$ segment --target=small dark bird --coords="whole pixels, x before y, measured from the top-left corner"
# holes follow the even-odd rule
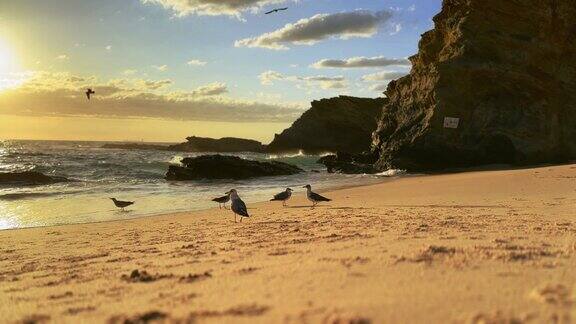
[[[126,201],[120,201],[115,198],[109,198],[112,200],[116,207],[121,208],[123,211],[124,209],[124,208],[134,204],[134,202]]]
[[[313,207],[317,205],[320,202],[327,202],[331,201],[331,199],[324,197],[316,193],[312,192],[311,185],[305,185],[307,186],[302,187],[307,189],[307,198],[313,203]]]
[[[269,14],[274,13],[281,11],[287,10],[289,8],[285,7],[287,8],[279,8],[271,10],[272,11],[265,12],[265,14]]]
[[[230,202],[230,196],[231,195],[227,194],[224,196],[212,199],[212,201],[219,203],[219,208],[225,207],[223,208],[227,209],[226,204],[229,200]]]
[[[231,189],[228,193],[225,193],[230,195],[231,203],[231,209],[233,212],[235,216],[235,222],[237,221],[236,219],[236,215],[240,216],[241,223],[244,216],[245,217],[249,217],[247,210],[246,204],[242,201],[238,195],[236,190],[235,189]]]
[[[95,94],[95,90],[94,92],[91,88],[88,88],[85,93],[86,95],[88,100],[90,100],[92,94]]]
[[[286,190],[282,192],[275,195],[274,194],[274,198],[269,201],[282,201],[284,207],[285,205],[286,207],[286,202],[291,198],[292,192],[293,191],[291,188],[287,188]]]

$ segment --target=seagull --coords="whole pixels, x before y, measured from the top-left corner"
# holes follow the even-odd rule
[[[96,93],[94,92],[96,91],[94,91],[90,88],[88,88],[85,93],[87,97],[88,100],[90,100],[91,95]]]
[[[238,195],[236,190],[231,188],[230,192],[225,193],[230,196],[231,202],[231,209],[233,212],[235,216],[235,222],[237,221],[236,219],[236,215],[240,216],[241,223],[244,216],[245,217],[249,217],[247,210],[246,204],[242,201]]]
[[[281,201],[283,202],[283,206],[286,206],[286,202],[291,198],[292,192],[293,190],[290,188],[286,188],[286,190],[282,192],[275,195],[274,194],[274,198],[269,201]]]
[[[313,204],[312,208],[313,207],[315,206],[320,202],[327,202],[331,201],[331,199],[324,197],[316,193],[312,192],[311,184],[310,186],[309,184],[303,187],[307,189],[307,197]]]
[[[287,8],[279,8],[271,10],[272,11],[265,12],[265,14],[269,14],[274,13],[281,11],[287,10],[289,8],[285,7]]]
[[[126,201],[120,201],[115,198],[110,198],[114,203],[116,207],[121,208],[124,212],[124,208],[134,204],[134,202]]]
[[[230,202],[230,194],[227,194],[224,196],[212,199],[212,201],[219,203],[219,208],[222,208],[222,204],[225,209],[227,209],[226,204],[229,200]]]

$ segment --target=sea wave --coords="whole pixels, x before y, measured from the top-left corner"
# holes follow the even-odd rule
[[[403,175],[407,173],[407,171],[406,170],[396,169],[391,169],[375,174],[378,176],[389,177],[393,177]]]

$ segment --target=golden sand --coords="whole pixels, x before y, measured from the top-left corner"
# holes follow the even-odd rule
[[[113,222],[2,231],[0,237],[0,323],[30,320],[60,323],[148,321],[242,323],[450,323],[568,322],[576,319],[576,165],[516,170],[473,172],[446,175],[411,177],[375,185],[324,192],[334,201],[311,209],[302,192],[297,192],[286,209],[279,203],[261,203],[248,205],[252,218],[234,224],[231,212],[218,209]]]

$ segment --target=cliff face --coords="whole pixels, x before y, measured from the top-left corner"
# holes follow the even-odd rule
[[[573,38],[576,33],[576,0],[444,0],[442,12],[434,18],[435,29],[423,34],[419,46],[419,53],[411,58],[413,66],[411,74],[389,84],[386,94],[390,101],[384,107],[377,129],[373,135],[373,150],[379,154],[378,169],[400,168],[411,170],[427,170],[495,163],[522,164],[548,162],[561,162],[576,158],[576,43]]]
[[[375,99],[341,96],[336,98],[324,99],[312,102],[312,107],[307,111],[289,128],[285,130],[280,134],[276,134],[274,139],[267,147],[268,152],[288,152],[302,150],[310,153],[343,151],[352,153],[365,151],[370,149],[371,134],[376,128],[377,117],[381,111],[386,99],[380,98]]]

